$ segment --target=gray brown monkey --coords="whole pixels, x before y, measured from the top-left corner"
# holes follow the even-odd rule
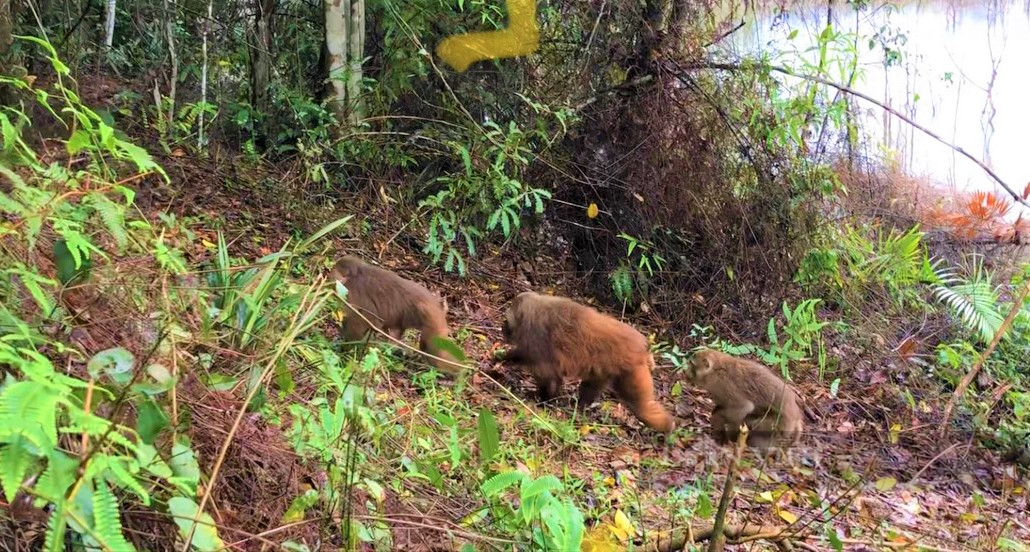
[[[349,341],[360,341],[371,329],[370,325],[353,311],[351,306],[356,307],[373,326],[387,333],[396,339],[400,339],[407,328],[420,330],[420,349],[445,360],[433,359],[434,365],[442,371],[454,374],[465,368],[445,351],[441,350],[433,344],[434,337],[449,337],[449,330],[446,318],[446,304],[442,297],[419,284],[401,277],[391,271],[370,265],[349,254],[338,261],[332,271],[332,277],[345,285],[348,290],[347,302],[351,305],[344,307],[343,337]]]
[[[739,434],[739,425],[746,424],[749,431],[747,444],[760,450],[764,454],[774,447],[788,448],[794,444],[803,430],[803,415],[796,392],[784,381],[767,367],[755,362],[735,357],[716,350],[704,349],[695,354],[687,365],[687,376],[690,381],[710,394],[715,404],[711,417],[711,435],[720,444],[735,442]]]
[[[524,364],[536,380],[539,399],[545,402],[557,395],[566,379],[580,379],[579,406],[585,407],[593,403],[610,383],[624,404],[646,425],[660,432],[671,432],[675,426],[674,420],[655,398],[651,371],[655,367],[646,337],[629,325],[568,298],[547,296],[532,292],[522,292],[514,299],[508,311],[502,328],[505,339],[512,347],[503,357],[507,360]]]

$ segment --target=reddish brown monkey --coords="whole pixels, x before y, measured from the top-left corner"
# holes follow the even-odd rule
[[[609,384],[635,415],[648,426],[660,432],[671,432],[675,426],[674,420],[655,399],[651,371],[655,367],[646,337],[627,324],[567,298],[547,296],[532,292],[523,292],[516,297],[509,308],[503,327],[504,337],[512,347],[504,356],[507,360],[524,364],[536,380],[540,401],[547,401],[557,395],[566,379],[580,379],[579,405],[584,408],[594,402]]]
[[[446,319],[446,304],[441,297],[415,282],[403,278],[388,270],[370,265],[353,256],[347,255],[337,262],[332,271],[333,278],[343,283],[348,289],[347,303],[359,310],[370,323],[398,340],[406,329],[412,328],[420,331],[420,350],[445,359],[445,361],[433,359],[434,364],[439,370],[454,374],[464,367],[449,354],[433,345],[433,337],[448,337],[449,331]],[[342,336],[349,341],[362,340],[370,330],[369,324],[346,305]]]
[[[702,349],[687,363],[687,376],[693,383],[709,392],[715,404],[711,417],[711,430],[713,438],[720,444],[735,442],[739,433],[739,427],[742,423],[748,426],[749,433],[747,444],[765,453],[774,447],[788,448],[794,444],[803,430],[803,414],[798,404],[797,394],[790,386],[767,367],[755,362],[735,357],[716,350]]]

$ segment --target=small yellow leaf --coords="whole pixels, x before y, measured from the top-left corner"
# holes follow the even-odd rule
[[[882,492],[888,491],[895,487],[897,480],[893,477],[888,476],[879,479],[875,484],[876,489]]]
[[[791,512],[787,510],[779,510],[778,515],[785,521],[790,524],[793,524],[797,522],[797,516]]]
[[[774,499],[770,491],[762,491],[757,497],[758,502],[768,503],[772,503]]]
[[[611,527],[612,534],[623,541],[629,540],[635,533],[632,524],[627,516],[620,510],[616,510],[613,523]]]
[[[897,444],[898,442],[901,431],[901,424],[895,423],[891,425],[889,432],[889,440],[891,444]]]
[[[588,424],[584,424],[584,425],[580,427],[579,433],[582,435],[586,435],[591,431],[592,427]]]
[[[593,219],[597,217],[599,213],[599,209],[596,203],[590,203],[587,209],[587,215],[589,219]]]
[[[217,246],[215,244],[206,239],[202,239],[202,245],[207,248],[212,249],[213,249]]]
[[[605,485],[611,487],[611,486],[615,486],[616,482],[614,477],[610,476],[606,477],[602,480],[602,481]]]

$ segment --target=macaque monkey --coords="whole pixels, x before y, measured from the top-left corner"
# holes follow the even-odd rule
[[[546,296],[532,292],[523,292],[516,297],[509,308],[502,328],[505,339],[512,347],[503,357],[507,360],[523,363],[536,379],[540,402],[547,402],[560,392],[565,379],[580,379],[579,406],[585,408],[595,401],[609,384],[637,418],[656,431],[668,433],[675,428],[674,420],[655,399],[651,373],[654,363],[646,337],[629,325],[567,298]]]
[[[347,304],[344,309],[343,337],[348,341],[360,341],[374,327],[382,330],[395,339],[400,340],[405,330],[411,328],[420,330],[420,349],[445,360],[433,359],[434,365],[443,372],[454,374],[464,368],[450,354],[435,347],[432,342],[434,337],[447,337],[449,333],[446,317],[446,303],[438,294],[431,292],[420,284],[403,278],[388,270],[367,264],[355,257],[347,255],[337,262],[332,271],[333,278],[344,284],[348,288]],[[368,322],[353,311],[352,307],[357,308]]]
[[[796,442],[803,429],[803,415],[799,406],[796,392],[766,366],[745,359],[737,358],[716,350],[705,349],[696,353],[687,365],[688,380],[709,392],[715,404],[711,417],[711,435],[719,444],[734,443],[739,435],[739,425],[746,424],[749,431],[747,444],[766,454],[774,447],[788,448]]]

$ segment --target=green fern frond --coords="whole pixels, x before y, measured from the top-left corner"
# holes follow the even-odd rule
[[[128,552],[136,549],[124,538],[120,521],[120,514],[116,498],[105,482],[97,480],[93,495],[93,515],[94,521],[93,530],[102,547],[113,552]]]
[[[12,503],[19,488],[34,458],[26,448],[28,444],[21,436],[17,436],[5,445],[0,445],[0,480],[7,503]]]
[[[625,264],[622,264],[611,273],[610,278],[612,289],[618,299],[623,302],[627,302],[632,299],[633,291],[633,279],[631,271]]]
[[[24,381],[7,385],[0,396],[0,427],[6,430],[12,430],[26,437],[43,451],[48,451],[57,445],[56,406],[62,399],[53,389],[37,382]]]
[[[65,536],[67,524],[63,514],[63,506],[59,506],[52,513],[47,524],[47,528],[43,550],[50,552],[62,552],[65,548]]]
[[[108,231],[115,240],[118,247],[121,251],[125,248],[128,242],[128,236],[125,223],[125,207],[116,203],[100,193],[91,193],[88,197],[92,205],[100,216]]]
[[[489,497],[494,496],[511,486],[522,481],[526,476],[523,472],[514,471],[502,472],[492,477],[482,484],[481,489],[485,495]]]
[[[957,315],[967,329],[975,334],[982,342],[989,342],[1001,327],[1004,317],[999,308],[999,290],[993,283],[991,274],[983,269],[982,262],[975,260],[968,278],[963,278],[953,269],[943,269],[937,272],[940,283],[934,287],[934,295]]]
[[[122,458],[110,458],[107,463],[109,479],[120,487],[131,491],[139,497],[144,506],[150,506],[150,497],[148,492],[139,482],[134,474],[139,471],[135,463]]]

